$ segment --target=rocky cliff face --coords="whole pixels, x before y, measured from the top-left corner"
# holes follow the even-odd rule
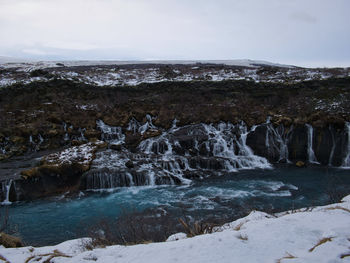
[[[344,78],[286,84],[256,83],[247,81],[199,82],[169,82],[150,84],[142,84],[136,87],[95,87],[84,84],[59,80],[12,86],[0,90],[0,179],[2,183],[2,198],[5,202],[30,199],[70,191],[150,184],[185,184],[196,178],[234,172],[244,169],[270,169],[274,163],[298,163],[343,166],[349,166],[350,128],[350,79]],[[46,155],[39,160],[32,158],[21,162],[21,159],[35,152],[41,153],[45,150],[53,151],[58,156],[66,156],[70,162],[52,164],[47,162],[54,156]],[[94,145],[100,140],[106,142],[88,152],[90,157],[80,156],[78,149]],[[80,157],[89,160],[84,166],[80,162]]]

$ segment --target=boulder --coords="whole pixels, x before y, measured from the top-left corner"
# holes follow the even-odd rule
[[[78,146],[74,146],[58,152],[44,156],[37,167],[28,169],[21,172],[22,180],[16,180],[16,192],[19,200],[25,200],[63,193],[69,191],[73,191],[79,189],[80,179],[82,174],[90,169],[91,162],[95,157],[95,153],[99,148],[107,146],[105,142],[100,141],[93,143],[88,143]]]
[[[19,144],[24,144],[26,140],[25,139],[25,138],[18,136],[12,136],[11,138],[10,136],[10,141],[13,143],[18,145]]]
[[[123,147],[119,144],[111,144],[110,143],[109,148],[113,150],[120,151],[122,148]]]
[[[94,138],[99,138],[101,135],[101,131],[100,131],[93,129],[87,129],[84,134],[84,135],[87,139]]]
[[[50,129],[47,133],[47,134],[50,138],[55,137],[60,134],[60,131],[56,129]]]
[[[298,167],[305,167],[305,163],[302,161],[297,161],[295,165]]]
[[[134,167],[134,163],[130,160],[128,160],[125,164],[126,167],[129,168],[133,168]]]
[[[4,246],[6,248],[13,248],[22,247],[24,246],[20,238],[6,234],[2,232],[0,234],[0,245]]]

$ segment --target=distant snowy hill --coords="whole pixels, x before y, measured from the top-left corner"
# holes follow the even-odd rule
[[[0,56],[0,64],[13,63],[22,63],[35,62],[32,60],[23,59],[19,58],[3,56]]]
[[[24,59],[9,57],[0,56],[0,64],[6,67],[16,67],[21,65],[19,64],[29,64],[32,66],[36,66],[40,68],[45,67],[54,67],[58,64],[63,64],[66,66],[82,66],[105,65],[117,65],[140,64],[168,64],[172,65],[179,64],[185,65],[201,63],[204,64],[222,64],[232,66],[252,67],[261,66],[287,67],[292,67],[294,66],[268,62],[266,61],[244,59],[238,60],[132,60],[128,61],[114,60],[76,60],[54,61],[39,61]],[[3,65],[5,64],[11,64],[13,65]],[[13,63],[18,64],[14,66]]]

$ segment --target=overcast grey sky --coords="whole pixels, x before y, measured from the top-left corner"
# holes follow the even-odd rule
[[[166,0],[0,0],[0,55],[40,59],[108,59],[131,60],[160,59],[256,59],[305,66],[350,66],[350,0]]]

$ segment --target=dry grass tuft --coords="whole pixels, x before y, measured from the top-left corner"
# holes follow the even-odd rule
[[[72,257],[63,253],[58,250],[55,250],[51,253],[44,254],[34,255],[26,259],[25,263],[29,263],[30,261],[35,262],[35,261],[39,261],[44,257],[49,257],[42,263],[50,263],[52,259],[56,257],[61,257],[70,258]]]
[[[319,246],[327,242],[331,242],[333,238],[334,237],[326,237],[328,238],[323,238],[313,247],[309,249],[309,252],[313,252],[314,249]]]
[[[238,224],[234,229],[235,231],[239,231],[241,228],[246,222],[242,222]]]
[[[339,257],[342,259],[347,258],[345,257],[350,257],[350,253],[347,253],[343,254]]]
[[[187,237],[193,237],[197,235],[206,234],[215,232],[215,227],[217,227],[217,226],[213,224],[208,224],[195,222],[191,227],[187,222],[186,223],[183,219],[179,218],[179,221],[182,226],[183,226],[184,230],[187,235]]]
[[[326,210],[336,210],[337,209],[345,211],[350,213],[350,209],[345,208],[340,206],[336,206],[334,207],[326,208]]]
[[[288,259],[295,259],[296,257],[287,252],[286,251],[286,256],[283,257],[277,260],[276,263],[280,263],[283,261],[281,260]]]
[[[1,255],[0,256],[0,260],[5,262],[6,263],[10,263],[6,258]]]
[[[243,240],[243,241],[247,241],[248,240],[248,236],[247,235],[243,235],[241,234],[235,237],[238,237],[236,238]]]

